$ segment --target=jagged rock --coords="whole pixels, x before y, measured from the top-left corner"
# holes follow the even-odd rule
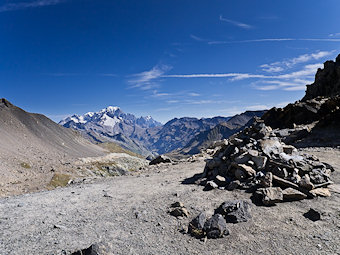
[[[315,186],[311,183],[309,175],[305,174],[301,179],[299,183],[298,183],[300,187],[304,188],[308,190],[312,190],[314,187]]]
[[[312,85],[307,85],[306,94],[302,100],[304,101],[315,98],[319,96],[324,96],[328,97],[338,95],[340,94],[340,54],[336,59],[336,61],[325,61],[323,69],[318,69],[315,77],[315,81]]]
[[[192,220],[189,224],[188,231],[191,235],[196,237],[197,238],[202,238],[204,235],[203,229],[206,221],[206,213],[204,212],[202,212]]]
[[[229,230],[227,228],[226,222],[224,218],[221,214],[215,214],[205,222],[204,227],[204,229],[203,229],[206,234],[207,237],[210,238],[214,239],[224,237],[222,236],[227,235],[229,234]]]
[[[320,213],[312,208],[309,208],[311,209],[307,212],[303,214],[304,217],[309,219],[315,222],[316,221],[320,220],[321,218],[321,217]]]
[[[162,163],[172,163],[172,160],[168,157],[164,155],[159,155],[159,156],[152,160],[149,164],[150,165],[154,165]]]
[[[326,197],[330,197],[331,195],[330,191],[328,190],[330,189],[324,188],[317,188],[310,191],[310,192],[315,195],[317,196]]]
[[[257,169],[259,170],[263,170],[266,166],[267,161],[267,157],[263,156],[254,156],[253,158],[252,156],[252,160],[255,164]]]
[[[286,188],[288,189],[283,190],[283,199],[286,201],[291,201],[302,200],[308,197],[307,196],[307,195],[295,189],[291,188]]]
[[[245,177],[252,177],[256,175],[256,171],[251,167],[244,164],[238,164],[237,166],[237,170],[241,170],[244,174]],[[235,173],[235,177],[238,179],[242,179],[244,178],[240,178],[236,177],[236,171]],[[240,174],[240,176],[243,176],[243,174]]]
[[[256,193],[261,199],[263,204],[266,205],[273,205],[275,204],[283,201],[283,196],[282,189],[279,187],[271,187],[269,188],[261,188],[256,191]]]
[[[250,205],[251,204],[246,201],[240,200],[235,200],[233,201],[227,201],[223,203],[217,208],[215,212],[224,216],[227,222],[234,223],[245,222],[252,218],[250,211]]]

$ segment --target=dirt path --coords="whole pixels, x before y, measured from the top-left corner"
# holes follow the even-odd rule
[[[196,162],[156,167],[134,176],[125,176],[102,180],[96,183],[77,185],[52,191],[1,199],[0,204],[0,255],[19,254],[68,254],[76,250],[85,248],[94,243],[100,242],[108,247],[110,254],[340,254],[340,194],[335,193],[329,198],[320,198],[298,202],[283,203],[273,207],[252,207],[253,220],[238,224],[228,224],[231,235],[221,239],[204,242],[178,232],[182,225],[186,225],[201,209],[211,212],[225,200],[236,199],[249,199],[250,195],[242,191],[230,191],[216,190],[204,192],[200,186],[180,184],[185,179],[202,172],[205,162]],[[335,182],[340,184],[340,152],[336,150],[313,152],[335,166],[337,172],[332,176]],[[191,213],[190,218],[176,219],[167,213],[171,202],[182,201]],[[303,217],[303,213],[307,212],[311,207],[321,212],[322,220],[313,222]]]

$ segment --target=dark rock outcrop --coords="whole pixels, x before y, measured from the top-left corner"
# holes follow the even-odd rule
[[[335,61],[325,61],[323,69],[318,69],[315,78],[315,82],[312,84],[307,86],[306,94],[302,100],[303,101],[309,100],[319,96],[328,97],[336,96],[340,94],[340,56],[339,54]]]

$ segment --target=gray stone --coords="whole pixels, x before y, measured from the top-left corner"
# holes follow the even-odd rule
[[[159,156],[152,160],[149,164],[150,165],[154,165],[162,163],[172,163],[172,160],[168,157],[164,155],[159,155]]]
[[[239,169],[245,173],[246,177],[252,177],[256,175],[256,171],[251,167],[244,164],[238,164],[237,167],[237,169]],[[236,173],[235,174],[236,176]]]
[[[282,189],[279,187],[272,187],[268,188],[261,188],[256,191],[256,194],[261,197],[263,205],[273,205],[275,204],[283,201],[283,196]]]
[[[229,234],[229,230],[227,228],[226,222],[224,218],[221,214],[215,214],[205,222],[204,227],[203,229],[207,237],[210,238],[214,239],[224,237],[222,236],[227,235]]]
[[[227,222],[234,223],[245,222],[252,218],[250,211],[251,206],[249,205],[251,204],[246,201],[242,200],[235,200],[233,201],[227,201],[223,203],[216,209],[216,213],[220,214],[224,216]]]
[[[267,161],[267,157],[263,156],[254,156],[253,155],[252,160],[255,164],[257,169],[259,170],[263,170],[265,168]]]
[[[282,191],[283,195],[283,199],[286,201],[293,201],[302,200],[308,197],[307,196],[307,195],[295,189],[291,188],[288,188]]]
[[[234,158],[234,162],[238,164],[244,164],[251,159],[250,155],[248,153],[244,153]]]
[[[189,224],[188,231],[189,233],[197,238],[200,238],[204,236],[203,228],[207,218],[205,212],[202,212],[192,220]]]

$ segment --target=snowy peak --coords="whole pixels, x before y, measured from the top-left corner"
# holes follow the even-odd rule
[[[109,106],[97,112],[89,112],[85,114],[80,116],[78,115],[74,115],[63,120],[59,124],[67,127],[71,127],[75,128],[76,127],[80,129],[86,129],[85,126],[91,126],[96,125],[97,127],[110,128],[114,128],[117,124],[122,123],[132,127],[139,126],[142,128],[148,128],[152,127],[161,126],[162,124],[156,121],[150,116],[136,118],[133,114],[125,113],[117,106]]]

